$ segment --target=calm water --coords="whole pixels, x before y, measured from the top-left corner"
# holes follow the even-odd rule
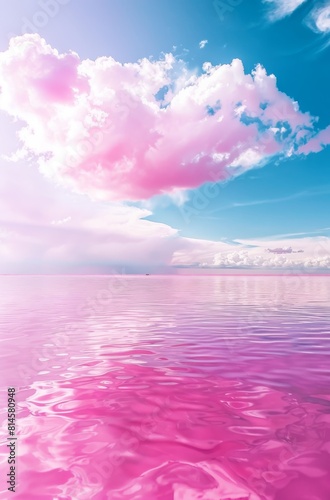
[[[27,500],[112,499],[153,500],[330,500],[330,277],[151,276],[133,277],[32,277],[7,276],[0,280],[1,336],[0,367],[2,436],[7,437],[5,405],[7,386],[16,386],[18,403],[18,485],[16,494],[8,493],[4,478],[8,471],[8,449],[1,447],[1,499],[14,498]]]

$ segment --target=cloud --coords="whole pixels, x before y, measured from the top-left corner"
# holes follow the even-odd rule
[[[294,238],[270,238],[266,240],[238,240],[230,243],[195,239],[182,237],[177,229],[168,225],[147,220],[152,210],[112,202],[94,201],[84,195],[70,193],[52,184],[37,171],[22,163],[8,164],[0,165],[0,273],[51,273],[71,272],[106,273],[112,270],[130,269],[135,272],[153,272],[159,268],[170,273],[174,265],[198,268],[275,269],[308,268],[323,270],[330,269],[330,238],[320,237]],[[270,253],[267,249],[277,250]]]
[[[321,131],[305,144],[299,147],[298,152],[307,155],[311,153],[316,153],[321,151],[324,147],[330,143],[330,126],[327,127],[327,128]]]
[[[23,164],[4,164],[0,165],[0,273],[16,272],[72,272],[84,270],[88,272],[106,272],[111,268],[129,267],[138,270],[141,266],[150,269],[170,266],[173,252],[180,247],[178,231],[167,225],[146,220],[152,211],[117,203],[107,203],[92,200],[86,196],[68,192],[54,185],[42,176],[38,171]]]
[[[267,251],[268,253],[279,254],[287,254],[298,253],[302,253],[305,251],[301,250],[293,250],[292,247],[288,247],[282,248],[281,247],[279,248],[272,249],[268,248]]]
[[[270,21],[276,21],[281,19],[290,15],[298,8],[308,0],[263,0],[264,3],[270,4],[270,9],[268,14]]]
[[[186,243],[187,247],[174,253],[173,263],[180,265],[187,265],[193,267],[221,269],[259,269],[263,270],[278,269],[301,270],[308,269],[323,270],[325,271],[330,269],[330,238],[324,237],[316,237],[312,238],[304,238],[289,240],[260,241],[246,240],[236,240],[235,244],[229,244],[218,242],[210,242],[186,239]],[[269,245],[278,247],[272,251],[268,251]]]
[[[201,42],[200,40],[199,47],[201,49],[206,48],[204,47],[208,44],[208,40],[202,40]]]
[[[81,60],[76,53],[61,54],[37,35],[25,35],[11,40],[8,50],[0,54],[0,108],[26,125],[18,132],[21,144],[19,157],[37,157],[39,168],[43,175],[54,182],[97,199],[117,201],[147,199],[155,195],[198,187],[204,183],[228,179],[256,166],[262,166],[274,155],[287,156],[319,150],[329,142],[328,133],[315,128],[316,119],[300,111],[297,103],[277,89],[275,76],[267,74],[264,68],[258,66],[252,74],[245,74],[242,62],[237,59],[230,64],[214,66],[206,62],[202,74],[191,73],[183,63],[169,53],[157,61],[143,59],[135,63],[122,64],[109,57],[101,57],[96,60]]]
[[[330,32],[330,8],[329,1],[326,0],[322,5],[314,6],[305,20],[308,27],[317,33],[322,34],[326,34]],[[274,22],[290,15],[303,4],[308,0],[263,0],[263,2],[271,5],[268,14],[269,19]]]
[[[326,270],[330,268],[330,238],[323,236],[266,240],[237,240],[238,244],[249,247],[246,251],[240,252],[238,262],[244,261],[250,267],[282,268],[295,269],[303,269],[309,268],[313,269]],[[275,247],[272,253],[268,251],[270,247]]]
[[[325,34],[330,32],[330,5],[328,4],[321,7],[315,7],[311,12],[306,21],[308,26],[316,32],[318,33]]]

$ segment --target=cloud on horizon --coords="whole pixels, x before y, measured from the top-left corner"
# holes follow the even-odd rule
[[[320,237],[288,238],[273,237],[263,240],[237,240],[231,243],[202,240],[182,237],[176,228],[146,219],[152,211],[118,203],[93,201],[84,195],[70,193],[53,185],[36,170],[22,164],[7,164],[0,165],[0,273],[51,273],[72,272],[103,273],[122,268],[145,272],[153,272],[158,269],[169,272],[175,266],[221,269],[301,269],[330,270],[330,238]],[[267,252],[269,248],[286,250],[284,254]]]
[[[285,157],[319,151],[330,142],[330,128],[319,132],[316,127],[316,118],[300,111],[297,103],[277,89],[275,76],[268,73],[259,65],[252,74],[245,74],[242,62],[237,59],[230,64],[214,66],[205,62],[201,76],[189,71],[183,62],[168,54],[158,61],[143,59],[135,63],[122,64],[109,57],[101,57],[96,60],[81,60],[76,53],[60,54],[36,34],[12,38],[8,50],[0,54],[0,108],[24,124],[19,133],[21,148],[15,158],[29,157],[36,158],[43,175],[56,183],[98,199],[117,201],[147,199],[155,195],[195,188],[207,182],[229,179],[257,166],[262,166],[274,155]]]
[[[235,240],[235,244],[230,244],[214,242],[205,242],[196,240],[186,239],[187,249],[177,251],[174,255],[172,263],[176,265],[196,267],[200,268],[229,269],[290,270],[302,270],[312,269],[325,271],[330,269],[330,238],[326,237],[308,237],[310,238],[289,239],[261,241],[259,240]],[[268,251],[268,246],[274,246],[278,252],[273,253]],[[291,248],[291,252],[286,250]]]

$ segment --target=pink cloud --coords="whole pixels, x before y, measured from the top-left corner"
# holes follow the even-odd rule
[[[0,54],[0,108],[27,124],[18,132],[24,153],[37,155],[40,170],[45,176],[74,190],[98,198],[112,200],[137,200],[183,188],[194,188],[206,182],[225,179],[262,164],[275,154],[293,155],[304,141],[304,145],[299,152],[316,151],[329,141],[314,130],[315,120],[307,113],[302,113],[295,102],[277,89],[275,76],[269,74],[259,65],[252,74],[245,74],[241,60],[235,60],[230,64],[214,66],[207,62],[201,75],[189,72],[183,63],[170,54],[157,61],[143,59],[135,63],[122,64],[109,57],[81,61],[77,54],[60,54],[37,35],[25,35],[11,40],[8,50]],[[161,92],[165,93],[164,100],[156,99]]]
[[[304,145],[299,148],[299,153],[303,153],[303,154],[307,155],[310,153],[315,153],[319,152],[326,146],[330,144],[330,126],[327,127],[327,128],[321,131]]]

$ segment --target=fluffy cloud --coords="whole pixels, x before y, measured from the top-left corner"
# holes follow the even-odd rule
[[[276,269],[298,269],[307,268],[325,270],[330,268],[330,238],[324,237],[309,237],[307,238],[265,241],[239,240],[236,242],[244,247],[227,253],[222,252],[214,257],[213,265],[223,267],[238,267]],[[274,251],[268,252],[271,247],[276,247]]]
[[[263,0],[265,3],[270,4],[269,18],[273,21],[276,21],[290,15],[300,6],[308,0]]]
[[[263,241],[237,240],[233,243],[215,242],[182,238],[181,248],[173,254],[172,265],[204,268],[259,269],[311,269],[326,270],[330,269],[330,238],[324,237],[314,237],[286,240],[271,240]],[[276,247],[274,252],[268,252],[271,247]]]
[[[80,59],[76,53],[60,54],[37,35],[25,35],[11,40],[8,50],[0,54],[0,108],[25,124],[18,134],[22,145],[19,156],[37,155],[40,171],[47,177],[76,191],[104,200],[138,200],[179,189],[196,187],[206,182],[226,179],[266,162],[272,155],[286,155],[319,150],[330,141],[329,134],[318,135],[313,117],[299,110],[298,104],[277,89],[276,78],[260,66],[251,74],[245,74],[241,60],[235,60],[230,64],[214,66],[206,62],[201,75],[189,72],[183,63],[170,54],[157,61],[144,59],[134,63],[121,64],[110,57],[101,57],[94,61]]]

